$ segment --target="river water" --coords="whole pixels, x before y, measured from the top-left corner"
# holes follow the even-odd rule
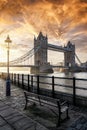
[[[56,85],[55,86],[55,90],[58,91],[62,92],[67,93],[73,94],[73,80],[64,79],[56,78],[58,77],[73,78],[74,77],[80,79],[87,79],[87,74],[86,72],[72,73],[68,72],[70,73],[53,72],[55,73],[49,74],[43,74],[46,76],[52,76],[56,77],[54,81]],[[87,88],[87,80],[86,81],[84,80],[76,80],[76,85],[77,89],[76,90],[76,94],[80,96],[84,96],[87,97],[87,89],[86,91]],[[41,78],[43,79],[40,78],[40,81],[47,82],[51,83],[52,81],[52,79],[48,78],[43,78],[45,79]],[[52,89],[52,85],[48,85],[40,84],[40,87],[45,88]],[[86,88],[85,90],[81,89],[78,88]],[[66,87],[68,86],[71,86],[71,88]],[[58,85],[59,84],[61,85]],[[64,86],[61,86],[62,85]]]
[[[83,72],[73,73],[70,72],[66,73],[62,73],[56,72],[51,75],[53,75],[57,77],[74,78],[73,77],[80,79],[87,79],[87,73],[87,72]],[[76,80],[76,85],[77,89],[76,90],[76,94],[80,96],[84,96],[87,97],[87,89],[86,91],[87,88],[87,80],[86,81],[84,80]],[[63,82],[61,83],[67,86],[69,85],[72,86],[73,86],[73,81],[72,80],[62,79],[57,79],[57,81],[54,81],[58,83]],[[54,89],[61,89],[58,91],[61,91],[72,94],[73,93],[73,89],[65,87],[58,87]],[[85,90],[81,89],[78,88],[86,88]]]

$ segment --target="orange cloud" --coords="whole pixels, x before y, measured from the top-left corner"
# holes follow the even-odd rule
[[[87,0],[71,0],[73,1],[67,0],[23,0],[14,0],[16,1],[8,0],[0,0],[0,34],[2,35],[6,35],[8,31],[9,32],[12,38],[16,40],[16,42],[20,42],[24,40],[24,43],[25,41],[27,45],[29,45],[28,40],[33,41],[33,37],[34,33],[36,36],[41,30],[45,34],[47,33],[49,37],[49,42],[50,40],[53,44],[56,40],[56,43],[61,44],[60,41],[66,43],[67,43],[68,40],[71,40],[76,46],[78,51],[83,47],[83,43],[86,47],[87,35]],[[82,50],[86,52],[87,52],[84,47]],[[59,39],[59,43],[58,41]]]

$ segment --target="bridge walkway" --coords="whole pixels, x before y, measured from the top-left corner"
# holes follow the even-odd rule
[[[86,108],[75,106],[70,105],[69,116],[70,114],[70,119],[63,122],[62,123],[61,127],[56,128],[56,124],[55,120],[56,120],[54,116],[49,114],[51,113],[46,110],[43,114],[43,109],[39,107],[35,108],[35,110],[32,106],[29,110],[23,110],[25,104],[25,100],[23,90],[14,85],[11,85],[11,95],[10,97],[6,97],[5,94],[5,81],[1,79],[0,80],[0,130],[34,130],[68,130],[84,130],[84,128],[85,127],[81,128],[82,125],[85,126],[87,126],[87,118],[84,117],[87,117],[87,108]],[[82,124],[81,119],[83,119],[83,124]]]

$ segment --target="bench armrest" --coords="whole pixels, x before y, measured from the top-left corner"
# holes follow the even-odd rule
[[[61,106],[67,105],[69,108],[69,103],[66,101],[65,101],[61,103]]]

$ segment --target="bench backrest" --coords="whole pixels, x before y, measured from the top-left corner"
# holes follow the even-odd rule
[[[32,97],[36,99],[39,99],[39,103],[42,104],[42,103],[47,104],[49,104],[51,107],[51,105],[55,107],[59,106],[57,107],[60,108],[60,100],[58,99],[52,98],[47,96],[35,94],[35,93],[28,92],[24,92],[26,99],[29,97],[29,98],[33,98]]]

